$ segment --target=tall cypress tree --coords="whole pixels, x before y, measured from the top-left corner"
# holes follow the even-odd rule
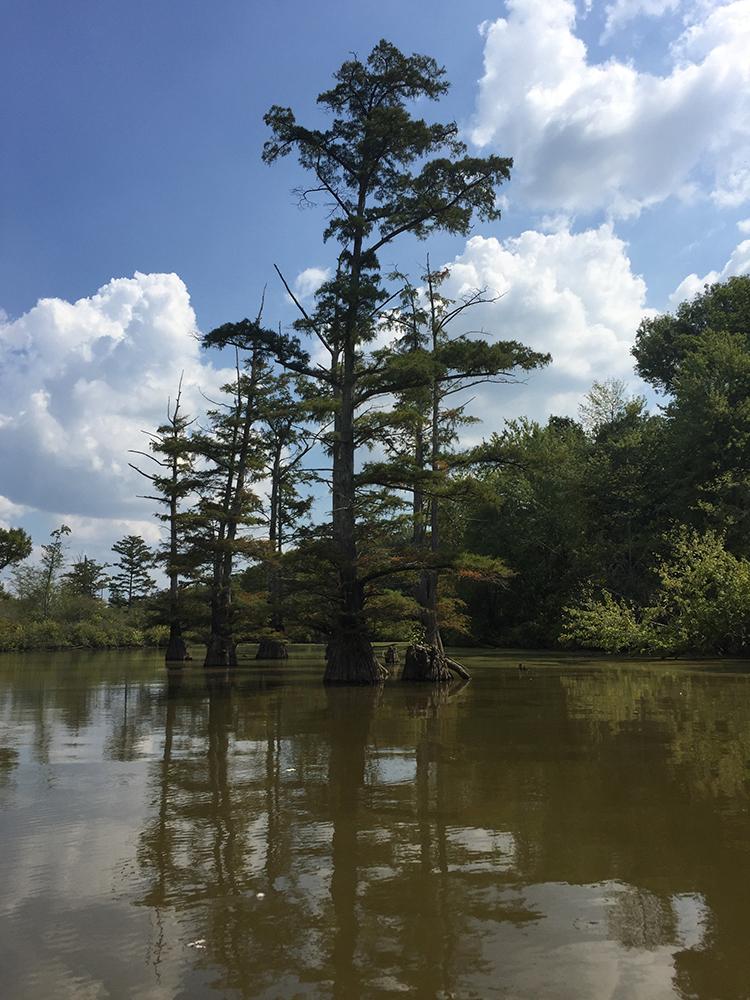
[[[303,203],[322,195],[330,210],[323,238],[340,243],[334,277],[318,288],[315,311],[303,313],[296,328],[319,339],[331,360],[326,369],[309,367],[295,342],[278,340],[279,360],[317,380],[332,397],[335,423],[332,438],[332,548],[338,576],[337,612],[328,647],[328,663],[324,679],[328,683],[378,683],[384,674],[371,649],[364,613],[364,585],[358,570],[356,521],[355,420],[358,407],[376,395],[399,386],[363,362],[363,346],[375,336],[378,312],[388,297],[380,271],[378,254],[406,233],[422,239],[439,230],[467,236],[474,214],[487,221],[500,218],[495,189],[509,177],[512,160],[501,157],[468,157],[455,123],[433,124],[412,117],[406,105],[423,97],[437,101],[448,89],[444,70],[431,58],[421,55],[406,56],[385,40],[380,42],[364,62],[356,59],[345,62],[335,76],[334,88],[318,96],[318,104],[334,118],[326,131],[299,126],[291,109],[274,106],[264,118],[273,135],[264,147],[264,160],[269,164],[295,151],[312,182],[299,193]]]
[[[448,328],[468,310],[495,299],[494,295],[478,288],[466,293],[457,301],[445,297],[439,290],[451,272],[446,268],[434,273],[428,260],[418,289],[405,276],[399,306],[390,313],[386,321],[399,335],[395,347],[424,377],[422,384],[398,393],[393,411],[375,415],[374,429],[392,461],[366,466],[362,478],[411,492],[413,499],[413,543],[423,562],[414,592],[419,608],[424,641],[407,652],[404,680],[449,680],[449,668],[462,670],[444,654],[437,613],[439,571],[455,565],[459,554],[446,552],[440,538],[440,505],[460,498],[465,486],[453,476],[457,468],[464,469],[485,457],[486,449],[479,449],[476,455],[452,451],[462,425],[479,421],[467,414],[465,404],[447,405],[450,396],[481,384],[518,382],[521,374],[550,363],[550,355],[538,353],[515,341],[491,342],[483,336],[451,336]],[[500,567],[486,565],[484,571],[494,575]],[[480,576],[476,560],[473,573]]]

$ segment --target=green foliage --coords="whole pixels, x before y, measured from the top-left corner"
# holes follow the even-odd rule
[[[750,286],[750,276],[740,276],[706,287],[703,294],[679,306],[675,316],[667,314],[641,323],[633,352],[640,375],[672,397],[666,409],[667,431],[665,454],[666,477],[671,487],[670,510],[672,520],[689,524],[702,533],[711,530],[724,534],[727,549],[737,556],[749,557],[748,530],[750,523]]]
[[[156,564],[158,558],[140,536],[128,535],[113,544],[112,551],[121,557],[114,565],[109,584],[110,594],[110,604],[132,608],[134,602],[142,599],[154,590],[154,582],[148,571]]]
[[[85,556],[76,561],[68,573],[59,575],[64,559],[63,539],[71,530],[64,525],[52,532],[52,542],[44,547],[40,566],[17,566],[13,572],[12,583],[13,595],[6,595],[0,620],[0,651],[50,650],[85,647],[94,648],[136,647],[158,642],[160,637],[152,631],[142,630],[140,616],[110,607],[96,594],[107,583],[103,566]]]
[[[674,379],[674,398],[667,409],[671,440],[671,477],[677,486],[673,502],[680,505],[677,514],[700,530],[712,529],[726,533],[727,547],[737,555],[749,555],[748,530],[750,523],[750,353],[746,335],[737,332],[717,331],[709,328],[694,337]]]
[[[602,382],[594,381],[592,387],[585,400],[578,408],[580,422],[588,436],[595,437],[598,432],[629,417],[641,415],[645,409],[645,397],[630,398],[626,394],[626,385],[622,380],[609,378]]]
[[[664,604],[667,610],[667,632],[671,649],[676,652],[722,652],[737,653],[746,649],[750,614],[750,563],[745,559],[737,559],[725,549],[722,537],[710,531],[701,535],[684,527],[674,535],[671,557],[660,564],[659,573]]]
[[[747,650],[750,619],[750,563],[727,552],[720,537],[711,532],[702,535],[683,527],[669,537],[671,554],[660,561],[657,572],[659,583],[652,606],[639,608],[604,591],[598,600],[589,596],[577,607],[568,608],[567,628],[562,638],[586,647],[602,649],[609,653],[626,652],[679,655],[689,652],[701,654],[720,653],[738,654]]]
[[[70,571],[63,575],[63,581],[64,589],[73,596],[83,596],[94,599],[108,584],[109,580],[105,573],[105,565],[100,564],[84,555],[74,562]]]
[[[31,537],[22,528],[11,528],[9,529],[0,529],[0,572],[9,566],[17,564],[30,556],[33,548]]]
[[[584,648],[600,649],[609,654],[622,653],[667,653],[661,640],[661,609],[648,608],[638,609],[624,599],[617,599],[606,589],[598,600],[589,595],[583,599],[579,607],[566,608],[567,620],[564,624],[564,630],[559,637],[562,642],[572,642]]]
[[[727,282],[704,286],[704,293],[680,304],[675,315],[665,314],[642,322],[638,329],[633,354],[636,360],[636,371],[646,381],[665,393],[673,393],[685,358],[695,350],[695,340],[708,330],[741,335],[748,350],[750,335],[750,276],[744,275],[730,278]]]
[[[169,629],[159,626],[144,630],[132,626],[119,613],[109,609],[100,602],[94,607],[89,606],[86,617],[70,618],[49,618],[44,619],[0,617],[0,651],[54,650],[84,647],[98,649],[140,647],[146,645],[164,645]]]

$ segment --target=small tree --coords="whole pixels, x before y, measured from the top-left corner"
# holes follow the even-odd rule
[[[108,564],[100,564],[82,554],[72,565],[71,570],[62,576],[65,583],[65,588],[70,595],[96,598],[98,593],[106,587],[109,581],[105,574]]]
[[[131,463],[132,468],[151,482],[158,494],[144,498],[154,500],[165,508],[165,512],[156,516],[168,526],[168,539],[164,547],[163,556],[170,581],[168,619],[170,634],[165,656],[166,663],[180,664],[191,659],[182,634],[182,624],[179,575],[186,567],[186,557],[183,544],[185,531],[186,515],[183,508],[186,500],[195,490],[194,464],[195,448],[189,431],[192,421],[181,413],[181,391],[181,379],[174,407],[169,402],[166,423],[158,427],[150,442],[151,452],[134,452],[152,460],[161,471],[154,473],[145,472]]]
[[[42,545],[43,554],[41,562],[42,604],[42,612],[45,619],[50,616],[56,581],[65,560],[65,547],[63,541],[63,537],[71,533],[71,529],[67,525],[63,524],[49,534],[53,541]]]
[[[159,559],[140,536],[128,535],[112,545],[112,551],[121,557],[114,565],[110,581],[110,603],[116,606],[131,609],[133,603],[153,592],[155,584],[148,571]]]

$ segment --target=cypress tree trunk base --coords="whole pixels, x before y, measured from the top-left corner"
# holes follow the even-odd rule
[[[279,640],[266,639],[260,641],[258,650],[255,658],[256,660],[279,659],[288,659],[288,653],[285,641]]]
[[[179,627],[172,626],[170,629],[170,635],[165,655],[165,662],[172,667],[178,666],[192,659],[188,651]]]
[[[402,681],[413,682],[444,683],[452,681],[451,670],[464,679],[470,679],[470,675],[462,665],[448,657],[442,649],[436,646],[414,644],[407,647],[405,662],[401,677]]]
[[[229,668],[237,666],[236,643],[229,639],[219,636],[212,636],[207,646],[206,657],[204,661],[204,667],[218,667]]]
[[[376,658],[369,640],[365,634],[354,632],[332,637],[327,647],[327,665],[323,680],[324,684],[359,685],[380,684],[390,674]]]

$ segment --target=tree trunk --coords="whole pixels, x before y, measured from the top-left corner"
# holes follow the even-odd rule
[[[325,684],[359,685],[380,684],[388,676],[388,672],[378,661],[375,656],[367,634],[362,630],[353,630],[332,636],[327,648],[327,665],[323,680]]]
[[[401,677],[401,681],[414,681],[434,683],[451,682],[451,674],[445,661],[445,654],[435,646],[415,644],[407,647],[405,662]]]
[[[442,654],[443,647],[437,620],[436,606],[437,602],[438,574],[434,570],[423,569],[414,590],[414,596],[420,607],[420,621],[424,630],[424,644],[428,646],[436,646]]]
[[[212,634],[209,641],[204,662],[204,667],[213,668],[217,667],[224,668],[237,667],[236,643],[230,638],[225,635],[219,634]]]
[[[192,658],[188,652],[185,642],[183,638],[180,624],[174,621],[170,627],[170,635],[165,656],[165,661],[168,665],[180,664],[191,660]]]
[[[339,409],[335,416],[332,455],[332,540],[334,556],[339,568],[338,616],[328,646],[328,662],[323,681],[328,684],[379,684],[387,674],[376,658],[370,642],[364,613],[364,590],[358,576],[355,501],[356,497],[355,466],[356,443],[355,434],[357,367],[357,326],[361,319],[358,310],[362,269],[362,229],[358,228],[354,236],[351,257],[348,297],[339,352],[332,359],[334,372],[340,363],[341,380],[337,386]],[[366,199],[366,182],[362,181],[359,195],[359,210],[363,217]]]
[[[288,653],[286,644],[283,640],[269,639],[264,639],[260,641],[258,650],[255,659],[258,660],[281,659],[288,659]]]
[[[452,681],[451,670],[466,680],[470,679],[470,675],[463,666],[446,655],[441,642],[440,646],[415,644],[407,647],[405,663],[401,677],[401,681],[414,682],[444,683]]]

